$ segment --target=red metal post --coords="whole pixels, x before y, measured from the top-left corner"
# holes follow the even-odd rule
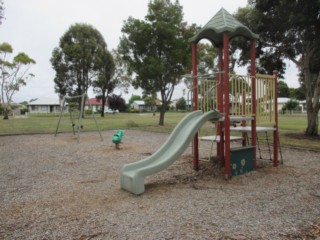
[[[255,40],[251,40],[250,50],[251,64],[251,70],[250,74],[251,78],[251,86],[252,90],[251,94],[252,108],[252,115],[253,119],[251,122],[251,130],[252,146],[254,146],[254,160],[253,158],[254,164],[254,168],[256,168],[256,139],[257,135],[256,130],[256,76],[255,78],[256,72],[256,62],[255,64],[256,56],[256,51],[255,46],[256,48],[256,42]]]
[[[246,100],[247,100],[246,95],[246,91],[243,90],[242,93],[242,116],[245,116],[246,114],[246,103],[247,105]],[[243,132],[242,135],[242,146],[246,146],[247,132]],[[245,127],[246,125],[246,121],[244,120],[242,121],[241,122],[241,126]]]
[[[218,50],[218,58],[219,56],[218,63],[218,68],[220,73],[218,75],[217,73],[218,77],[217,96],[217,107],[219,112],[222,113],[224,112],[223,107],[223,76],[225,76],[221,73],[223,70],[223,48],[221,45]],[[223,128],[223,122],[218,122],[217,125],[217,135],[220,136],[220,142],[217,142],[217,156],[220,157],[221,160],[224,160],[224,143],[223,138],[224,140],[224,134],[222,130]]]
[[[226,32],[223,35],[223,47],[224,65],[223,63],[224,73],[223,85],[224,101],[223,103],[224,107],[224,123],[225,145],[225,178],[227,179],[230,177],[231,173],[231,168],[230,164],[231,160],[230,145],[230,118],[229,114],[230,110],[229,102],[229,38]]]
[[[194,43],[192,45],[192,76],[193,74],[192,82],[193,100],[192,105],[193,103],[193,109],[194,111],[198,110],[198,92],[197,85],[198,87],[197,74],[197,45],[198,44]],[[199,161],[198,142],[198,133],[196,133],[193,140],[193,168],[194,170],[198,170],[199,168]]]
[[[278,96],[278,84],[277,80],[278,76],[278,72],[277,71],[273,71],[274,81],[274,92],[274,117],[275,123],[274,128],[276,129],[273,133],[273,165],[274,167],[278,166],[279,162],[278,157],[278,151],[279,153],[278,146],[279,146],[278,141],[278,102],[277,100]]]

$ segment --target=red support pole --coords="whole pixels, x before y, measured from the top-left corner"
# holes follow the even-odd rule
[[[230,110],[229,102],[229,38],[226,32],[223,35],[223,48],[224,62],[223,66],[224,70],[224,78],[223,83],[224,103],[223,101],[225,115],[224,116],[224,123],[225,145],[225,178],[228,180],[231,174],[231,168],[230,164],[231,164],[230,142],[230,118],[229,114]]]
[[[222,113],[224,112],[223,107],[223,76],[225,76],[221,73],[223,70],[223,48],[221,45],[218,50],[218,58],[219,56],[218,65],[219,71],[218,78],[217,97],[217,108],[220,113]],[[223,128],[223,122],[218,122],[217,125],[217,134],[220,138],[220,142],[217,142],[217,156],[220,157],[221,160],[224,160],[224,134],[222,130]]]
[[[277,71],[273,71],[274,81],[274,92],[274,116],[275,124],[274,126],[275,130],[273,133],[273,165],[274,167],[278,166],[279,162],[278,157],[278,151],[279,153],[278,146],[279,146],[278,141],[278,102],[277,100],[278,96],[278,83],[277,79],[278,77],[278,73]]]
[[[194,43],[192,45],[192,74],[193,76],[192,81],[193,101],[193,109],[194,111],[198,110],[198,92],[197,85],[198,87],[197,74],[197,45],[198,44]],[[193,140],[193,169],[197,171],[199,168],[199,161],[198,142],[198,133],[196,133]]]
[[[256,51],[255,46],[256,48],[256,42],[255,40],[251,40],[250,50],[251,64],[251,73],[250,71],[251,79],[251,83],[252,93],[251,91],[252,97],[251,95],[252,101],[252,115],[253,119],[251,122],[251,130],[252,146],[254,146],[254,160],[253,158],[254,164],[254,168],[256,168],[256,139],[257,135],[256,130],[256,77],[255,79],[256,71],[256,66],[255,62],[256,56]]]

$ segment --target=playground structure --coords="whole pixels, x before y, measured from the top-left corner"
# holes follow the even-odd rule
[[[216,130],[216,134],[219,141],[216,140],[217,146],[217,155],[224,161],[225,167],[225,178],[228,179],[231,175],[231,165],[237,167],[232,161],[233,149],[231,149],[231,143],[232,139],[231,132],[236,131],[242,134],[243,155],[248,147],[245,140],[251,135],[250,140],[252,169],[256,168],[257,140],[257,132],[272,132],[273,136],[272,144],[273,154],[272,159],[274,167],[279,164],[278,155],[279,150],[278,135],[277,96],[277,73],[275,70],[272,76],[266,75],[256,75],[255,54],[256,41],[259,37],[222,8],[195,36],[190,39],[192,46],[192,99],[194,112],[199,109],[205,112],[211,109],[216,109],[224,116],[221,120],[217,122]],[[229,74],[229,42],[235,37],[244,37],[250,41],[250,75],[246,76],[241,76]],[[201,39],[208,39],[214,46],[218,47],[218,66],[219,72],[215,74],[213,80],[207,80],[197,75],[197,45]],[[193,168],[198,171],[199,165],[199,155],[198,134],[196,134],[193,141]],[[241,127],[231,127],[235,121],[241,123]],[[241,153],[237,158],[242,158]]]
[[[206,137],[217,145],[217,156],[224,162],[226,179],[256,169],[257,143],[257,132],[267,133],[272,131],[272,156],[273,166],[277,166],[279,162],[278,157],[278,132],[277,99],[277,71],[272,75],[256,75],[255,58],[255,47],[258,37],[223,8],[190,40],[192,44],[192,94],[193,112],[189,113],[176,127],[159,150],[149,157],[140,161],[126,165],[122,168],[121,177],[121,188],[138,195],[144,192],[144,181],[145,177],[165,169],[175,161],[184,151],[191,141],[193,149],[193,166],[194,170],[199,170],[199,140],[204,139],[198,136],[198,132],[202,125],[210,120],[216,123],[215,135]],[[250,75],[242,76],[229,74],[229,42],[233,37],[243,36],[250,41],[250,52],[251,66]],[[218,64],[219,71],[215,74],[197,75],[197,45],[201,39],[207,39],[218,48],[219,57]],[[231,148],[232,140],[242,140],[242,147]],[[241,137],[231,135],[232,131],[241,133]],[[239,122],[241,126],[233,126]]]
[[[81,129],[83,129],[83,121],[82,123],[83,118],[84,108],[86,104],[86,102],[90,109],[93,109],[88,97],[86,93],[81,95],[74,96],[70,97],[66,96],[63,97],[61,102],[60,103],[60,114],[55,133],[55,136],[57,136],[61,121],[64,118],[65,112],[68,112],[70,118],[71,126],[73,131],[73,135],[76,135],[76,130],[77,132],[77,141],[79,144],[80,138]],[[92,111],[91,115],[95,122],[96,127],[100,137],[100,140],[103,141],[103,138],[98,124],[93,111]],[[79,107],[78,105],[80,105],[80,109]]]

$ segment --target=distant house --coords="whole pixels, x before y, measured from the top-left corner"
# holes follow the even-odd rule
[[[278,99],[278,112],[282,111],[282,110],[286,103],[290,101],[292,99],[288,98],[280,97]],[[305,101],[301,101],[295,100],[299,103],[299,107],[301,110],[301,112],[306,112],[306,101],[304,100]]]
[[[141,100],[135,100],[135,101],[131,103],[130,108],[133,109],[137,110],[137,111],[141,112],[145,110],[145,101]]]
[[[56,113],[60,112],[60,102],[59,98],[39,98],[35,100],[30,102],[27,104],[27,108],[29,113]]]
[[[284,106],[290,99],[288,98],[283,97],[279,97],[278,100],[278,110],[277,108],[278,112],[282,111],[282,110]]]
[[[85,109],[89,109],[90,105],[92,106],[93,113],[94,112],[100,112],[102,109],[102,100],[101,100],[94,98],[90,98],[89,101],[90,102],[86,104]],[[114,112],[109,108],[108,101],[106,101],[104,110],[105,114],[107,112]]]
[[[170,103],[169,105],[171,109],[172,108],[176,109],[177,101],[178,103],[179,99],[173,99]],[[185,99],[186,101],[186,109],[191,109],[192,103],[193,102],[189,99]]]
[[[89,109],[89,108],[91,104],[93,112],[97,112],[101,110],[102,108],[102,100],[99,100],[95,98],[90,98],[86,104],[85,109]]]
[[[147,112],[151,112],[155,110],[157,105],[158,107],[162,104],[160,100],[156,98],[155,103],[156,106],[155,106],[146,105],[145,102],[146,101],[140,100],[136,100],[130,104],[130,108],[133,109],[134,109],[140,112],[146,111]]]

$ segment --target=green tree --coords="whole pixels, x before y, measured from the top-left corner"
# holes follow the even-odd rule
[[[142,97],[138,95],[131,95],[131,96],[128,103],[130,106],[134,101],[141,100],[142,100]]]
[[[165,112],[171,100],[175,86],[179,83],[183,74],[190,72],[191,66],[191,44],[187,41],[195,33],[195,26],[188,27],[183,18],[182,6],[180,6],[178,0],[173,3],[169,0],[154,0],[149,2],[148,9],[148,13],[145,18],[145,21],[136,19],[129,17],[122,29],[123,36],[121,37],[118,50],[128,65],[128,74],[136,73],[135,77],[131,84],[136,88],[140,87],[147,93],[159,92],[161,97],[162,105],[160,109],[159,125],[164,125],[164,120]]]
[[[217,64],[214,63],[218,61],[217,49],[212,44],[204,43],[200,41],[197,45],[197,60],[198,64],[197,69],[198,75],[202,75],[202,77],[198,79],[208,79],[213,80],[215,76],[213,76],[215,72],[218,72]],[[184,82],[187,87],[187,89],[192,89],[192,79],[191,74],[187,74],[184,78]],[[195,29],[199,30],[200,28],[196,27]]]
[[[3,2],[4,1],[0,0],[0,26],[2,24],[2,20],[4,17],[4,9]]]
[[[176,110],[186,110],[187,105],[186,102],[185,98],[183,97],[182,97],[179,99],[178,100],[176,104]]]
[[[110,108],[115,111],[115,110],[124,111],[126,110],[126,105],[125,100],[120,96],[122,95],[120,95],[113,94],[108,97],[108,103]]]
[[[299,102],[293,99],[291,99],[287,102],[286,103],[283,108],[283,110],[287,110],[291,112],[289,113],[292,114],[292,111],[296,109],[297,109],[298,105],[299,107]]]
[[[100,32],[90,25],[77,23],[71,26],[65,34],[60,39],[59,47],[55,48],[52,53],[51,63],[56,73],[54,81],[55,83],[55,91],[61,95],[77,96],[78,95],[86,94],[93,81],[97,79],[103,65],[107,46],[103,37]],[[79,101],[79,106],[81,105]]]
[[[290,94],[289,93],[289,88],[287,84],[283,81],[278,81],[278,97],[284,97],[288,98]]]
[[[154,91],[154,93],[148,94],[144,94],[142,98],[144,100],[145,104],[145,106],[150,106],[151,109],[154,113],[156,109],[156,105],[157,95]]]
[[[267,0],[249,0],[249,7],[240,9],[236,16],[252,30],[260,35],[260,40],[258,45],[257,52],[263,61],[260,61],[261,65],[268,66],[269,71],[272,69],[283,69],[284,64],[283,61],[286,58],[295,63],[301,74],[300,81],[304,83],[305,87],[306,106],[307,114],[307,125],[305,133],[309,136],[318,136],[318,119],[319,107],[320,85],[320,73],[319,69],[320,61],[320,37],[320,20],[319,16],[320,8],[320,1],[316,0],[305,0],[295,1],[285,0],[281,1]],[[247,54],[242,54],[244,60]]]
[[[4,120],[9,118],[9,112],[11,108],[12,98],[15,93],[19,91],[22,86],[26,85],[27,81],[35,76],[31,73],[29,73],[29,69],[31,65],[37,63],[25,53],[19,53],[15,56],[14,56],[12,60],[9,60],[9,55],[13,53],[13,47],[8,43],[2,43],[0,46],[0,78],[1,102],[3,109]]]
[[[124,61],[123,60],[121,56],[117,50],[113,50],[112,53],[114,60],[115,64],[115,68],[114,79],[115,79],[117,83],[117,87],[123,90],[126,94],[128,93],[128,89],[131,85],[131,76],[129,76],[128,71],[128,66],[126,62]]]
[[[302,84],[299,88],[295,89],[294,94],[294,98],[301,101],[306,99],[305,95],[306,91],[304,86]]]
[[[101,100],[102,102],[101,117],[104,117],[104,114],[105,104],[107,100],[109,94],[113,91],[117,84],[116,80],[117,79],[113,78],[115,67],[114,61],[112,55],[109,51],[105,51],[105,53],[101,60],[101,65],[99,70],[97,79],[93,81],[93,90],[96,95],[96,98]]]
[[[218,69],[213,69],[214,65],[214,61],[217,60],[217,48],[214,48],[212,44],[204,43],[199,43],[198,46],[198,50],[197,48],[198,53],[197,55],[199,64],[198,65],[198,73],[200,74],[204,74],[213,73],[214,71],[218,71]]]

